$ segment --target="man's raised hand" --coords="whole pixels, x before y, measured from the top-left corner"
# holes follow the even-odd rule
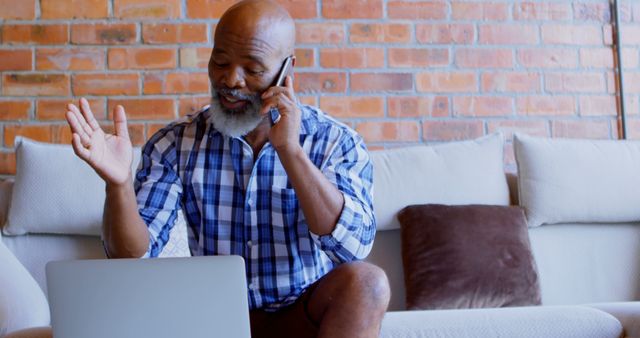
[[[114,108],[113,115],[115,135],[106,134],[101,128],[95,118],[86,99],[81,97],[79,107],[69,103],[66,118],[71,128],[73,138],[72,143],[75,154],[89,164],[107,184],[119,185],[127,183],[130,179],[133,150],[129,137],[125,113],[123,107],[119,105]]]

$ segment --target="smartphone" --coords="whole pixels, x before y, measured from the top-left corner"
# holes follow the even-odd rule
[[[292,65],[294,57],[290,56],[285,59],[281,68],[272,86],[283,86],[285,81],[286,76],[291,72]],[[277,108],[272,107],[269,111],[269,115],[270,121],[271,126],[275,125],[280,119],[280,114]]]

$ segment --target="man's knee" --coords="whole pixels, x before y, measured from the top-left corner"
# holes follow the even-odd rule
[[[351,296],[356,297],[361,301],[369,305],[386,310],[390,299],[390,289],[388,279],[384,270],[372,264],[360,261],[344,264],[337,268],[341,276],[341,283],[344,287],[343,290]]]

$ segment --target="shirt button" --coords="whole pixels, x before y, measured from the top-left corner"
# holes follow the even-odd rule
[[[254,203],[253,199],[249,199],[247,202],[250,207],[253,207]]]
[[[249,285],[249,289],[254,290],[255,290],[255,284],[251,283]]]
[[[253,245],[252,241],[248,240],[250,241],[247,241],[247,245],[250,249]]]

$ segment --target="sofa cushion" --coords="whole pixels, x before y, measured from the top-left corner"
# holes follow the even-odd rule
[[[571,223],[600,223],[640,221],[640,141],[634,141],[556,139],[531,137],[517,134],[514,139],[514,147],[518,169],[518,185],[520,205],[525,208],[529,226],[534,227],[544,224]]]
[[[428,146],[419,146],[371,152],[371,157],[374,169],[374,209],[376,214],[377,230],[398,229],[400,226],[396,218],[397,213],[407,205],[432,203],[447,204],[476,204],[509,205],[509,192],[503,166],[503,138],[501,134],[493,134],[478,139]]]
[[[49,325],[50,320],[48,303],[41,289],[28,272],[0,240],[0,337],[6,333],[25,328],[37,326],[44,326]]]
[[[401,223],[402,253],[405,277],[407,309],[439,309],[523,306],[540,304],[540,288],[534,260],[531,252],[526,222],[522,209],[518,207],[479,205],[452,206],[429,204],[410,206],[402,210],[398,217]]]
[[[16,139],[16,164],[17,168],[7,223],[3,230],[6,235],[21,235],[27,233],[75,234],[84,235],[100,235],[105,194],[105,183],[92,168],[74,154],[70,145],[65,145],[41,143],[20,137]],[[137,166],[140,151],[134,151],[133,167]]]

